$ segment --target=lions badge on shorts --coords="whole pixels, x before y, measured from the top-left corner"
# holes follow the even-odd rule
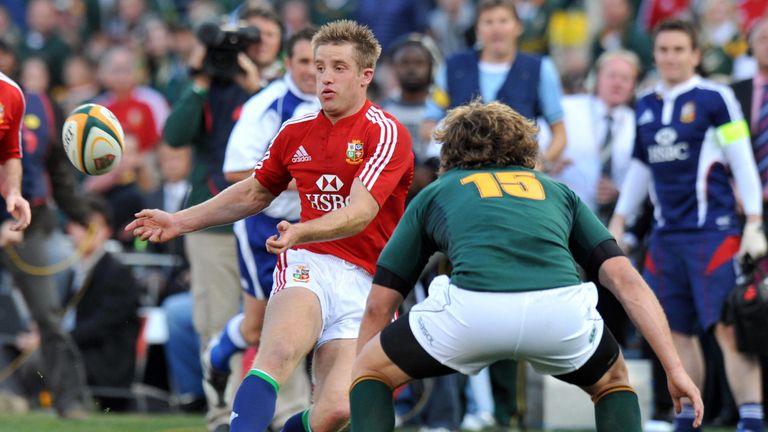
[[[292,278],[294,282],[299,282],[308,283],[310,279],[310,272],[309,267],[301,264],[294,266],[292,274]]]
[[[349,164],[356,165],[362,163],[364,157],[363,142],[360,140],[355,139],[348,143],[348,145],[346,153],[346,157],[345,161]]]

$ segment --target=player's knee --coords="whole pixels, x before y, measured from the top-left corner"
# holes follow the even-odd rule
[[[273,371],[281,378],[286,378],[294,368],[302,354],[300,354],[290,341],[284,340],[274,342],[267,346],[263,344],[259,347],[254,365],[258,369]],[[284,381],[275,377],[280,382]]]
[[[243,325],[240,330],[243,338],[249,346],[254,346],[258,345],[260,341],[261,333],[262,328],[261,325],[256,326],[252,325]]]
[[[726,325],[722,323],[718,323],[715,327],[715,335],[718,343],[723,351],[729,352],[733,352],[737,351],[737,347],[734,326],[730,325]]]
[[[326,406],[321,413],[316,410],[311,411],[310,420],[312,431],[317,432],[335,432],[340,430],[348,423],[350,416],[349,400],[343,400],[345,401],[340,401],[330,406]]]

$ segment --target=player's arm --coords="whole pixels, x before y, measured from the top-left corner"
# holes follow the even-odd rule
[[[278,234],[269,238],[266,243],[268,251],[279,254],[295,245],[314,242],[333,240],[352,236],[364,230],[367,225],[373,220],[378,213],[379,209],[378,203],[359,178],[355,178],[351,188],[349,205],[327,213],[321,217],[304,222],[292,224],[286,221],[280,222],[277,226]]]
[[[608,226],[609,230],[616,240],[621,244],[624,236],[625,227],[628,217],[637,214],[641,206],[648,194],[651,180],[651,173],[649,168],[643,163],[636,159],[631,160],[627,174],[621,188],[618,201]]]
[[[268,206],[275,196],[255,178],[247,178],[227,188],[217,195],[204,202],[176,213],[171,214],[157,209],[149,210],[143,210],[136,214],[136,219],[124,228],[143,240],[148,240],[152,242],[165,242],[184,234],[215,226],[229,224],[259,212]]]
[[[739,253],[739,257],[748,254],[754,258],[765,255],[768,248],[762,226],[763,197],[761,183],[755,160],[747,123],[744,119],[740,108],[731,89],[726,87],[720,92],[719,105],[715,111],[714,123],[717,139],[731,168],[738,191],[742,201],[746,219]]]
[[[428,206],[429,190],[422,192],[413,199],[379,257],[376,272],[373,279],[373,286],[367,300],[366,307],[359,332],[357,351],[360,352],[367,342],[385,327],[392,319],[397,309],[413,288],[429,258],[438,249],[424,229],[425,211]]]
[[[29,204],[22,196],[21,187],[22,172],[21,153],[21,124],[24,113],[24,101],[20,89],[17,93],[8,93],[8,99],[3,101],[7,107],[3,124],[0,128],[0,193],[6,202],[6,210],[14,217],[15,221],[11,226],[11,230],[20,231],[27,227],[31,220],[31,212]]]
[[[381,331],[391,322],[404,298],[400,292],[392,288],[374,283],[368,297],[364,314],[361,323],[358,336],[356,352],[359,354],[368,341]]]
[[[673,343],[671,334],[666,317],[656,297],[648,286],[626,257],[622,256],[615,256],[604,261],[599,270],[600,282],[610,290],[617,298],[635,325],[652,348],[662,365],[667,376],[669,390],[673,400],[676,412],[680,412],[682,404],[681,398],[685,397],[689,399],[695,408],[694,428],[701,424],[704,409],[699,390],[685,371]]]
[[[681,397],[687,397],[693,402],[696,413],[695,424],[700,424],[703,413],[703,404],[699,391],[683,368],[682,363],[674,347],[668,323],[662,308],[654,294],[606,230],[595,215],[578,199],[573,226],[569,241],[569,247],[575,259],[585,270],[592,280],[596,279],[614,294],[638,329],[657,355],[667,375],[669,390],[674,402],[676,411],[681,409]]]
[[[555,67],[551,60],[544,58],[541,63],[538,94],[543,115],[549,125],[552,135],[551,141],[546,151],[543,156],[548,163],[553,164],[560,160],[567,144],[566,131],[564,121],[564,111],[562,105],[562,91],[559,76]]]

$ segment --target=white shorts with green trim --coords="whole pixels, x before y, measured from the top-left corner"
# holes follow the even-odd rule
[[[447,277],[441,275],[431,283],[427,299],[412,308],[409,314],[410,327],[419,344],[434,358],[444,364],[465,374],[475,374],[488,365],[502,359],[517,359],[527,361],[541,374],[558,375],[572,372],[586,363],[596,350],[601,340],[604,326],[602,318],[596,309],[597,291],[593,283],[543,290],[519,292],[482,292],[465,290],[451,284]]]

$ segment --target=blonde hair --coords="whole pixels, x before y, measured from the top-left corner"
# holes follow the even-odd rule
[[[352,44],[354,50],[354,59],[359,69],[375,68],[377,60],[381,53],[382,48],[372,32],[368,27],[351,20],[339,20],[323,25],[317,32],[312,39],[311,43],[314,52],[320,45],[340,45],[346,43]]]
[[[536,137],[538,129],[535,124],[505,104],[498,102],[492,102],[484,105],[477,99],[468,104],[457,107],[449,111],[442,126],[435,132],[435,139],[443,143],[441,153],[441,170],[448,170],[454,168],[475,169],[490,165],[508,166],[513,165],[534,168],[537,161],[539,150]]]

